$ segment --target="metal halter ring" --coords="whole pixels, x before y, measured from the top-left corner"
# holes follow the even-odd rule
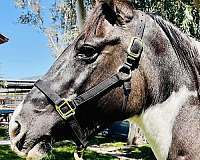
[[[75,152],[74,153],[74,159],[77,160],[83,160],[83,156],[84,154],[85,148],[77,148]]]
[[[120,80],[125,81],[130,80],[132,75],[131,71],[130,66],[129,66],[125,64],[119,68],[118,71],[117,75],[118,75]]]
[[[132,37],[128,47],[127,49],[128,57],[135,59],[139,58],[140,55],[142,51],[143,47],[143,42],[140,38],[136,37]]]
[[[77,108],[72,108],[69,102],[71,102],[71,100],[63,98],[62,100],[63,100],[61,104],[59,105],[55,105],[55,108],[61,117],[66,120],[67,119],[72,116],[75,115],[75,109]],[[65,107],[63,106],[67,106],[69,110],[69,112],[68,110],[65,114],[62,110],[62,107]]]

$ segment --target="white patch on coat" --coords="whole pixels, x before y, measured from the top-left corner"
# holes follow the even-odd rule
[[[19,151],[17,147],[16,146],[17,142],[22,138],[25,132],[25,128],[22,127],[20,130],[20,133],[16,135],[16,130],[17,130],[19,126],[18,127],[18,123],[16,123],[17,117],[17,115],[18,117],[23,107],[23,100],[16,108],[13,114],[9,123],[9,134],[11,145],[11,149],[19,155],[19,156],[24,157],[25,155],[25,153]]]
[[[135,116],[129,119],[131,121],[137,124],[143,131],[147,140],[150,144],[155,155],[157,159],[158,160],[166,160],[168,156],[169,149],[171,145],[172,137],[172,130],[174,123],[175,119],[179,112],[179,110],[187,101],[189,97],[193,96],[197,96],[197,92],[195,91],[190,91],[184,86],[177,92],[173,92],[169,98],[161,104],[157,104],[154,106],[149,107],[148,109],[139,116]]]

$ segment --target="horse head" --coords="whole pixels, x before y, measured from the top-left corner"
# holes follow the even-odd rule
[[[46,74],[38,81],[22,102],[16,109],[9,124],[9,133],[11,141],[11,147],[18,155],[30,158],[42,158],[47,152],[51,150],[51,144],[56,141],[67,139],[73,140],[79,146],[87,146],[86,141],[97,132],[111,124],[117,120],[122,120],[133,116],[137,117],[143,113],[149,107],[163,102],[169,98],[173,91],[178,91],[183,84],[189,88],[194,90],[197,85],[194,85],[195,76],[188,76],[186,69],[179,62],[182,56],[177,57],[173,47],[172,40],[166,38],[166,33],[152,17],[140,11],[134,9],[128,1],[117,1],[106,2],[100,1],[93,10],[87,21],[83,30],[70,46],[68,46]],[[188,68],[192,72],[192,65]],[[136,117],[135,121],[139,120]]]

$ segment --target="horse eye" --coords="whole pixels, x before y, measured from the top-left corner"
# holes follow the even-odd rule
[[[97,59],[98,53],[95,47],[87,44],[86,44],[82,46],[78,49],[77,53],[78,51],[78,58],[79,58],[86,61],[94,60],[96,57]]]

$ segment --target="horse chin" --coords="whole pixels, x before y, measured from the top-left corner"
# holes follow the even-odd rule
[[[40,142],[36,144],[28,153],[26,159],[29,160],[38,160],[43,158],[47,156],[49,151],[51,150],[51,146],[50,143]]]
[[[26,158],[28,160],[39,160],[47,156],[49,152],[50,152],[52,148],[50,143],[48,142],[40,142],[38,143],[31,148],[31,149],[27,151],[28,150],[23,150],[19,151],[17,148],[17,147],[11,145],[12,150],[19,156],[22,158]]]

